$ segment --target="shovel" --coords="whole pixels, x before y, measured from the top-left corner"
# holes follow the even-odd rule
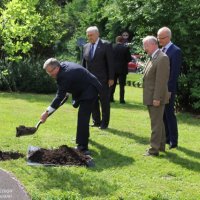
[[[23,125],[21,125],[18,127],[16,127],[16,137],[24,136],[27,135],[31,135],[35,133],[38,129],[39,127],[42,122],[41,120],[34,126],[36,127],[27,127]],[[65,103],[69,97],[69,94],[67,93],[63,100],[61,102],[58,108],[57,109]],[[54,110],[54,111],[50,113],[48,117],[53,114],[56,110]]]

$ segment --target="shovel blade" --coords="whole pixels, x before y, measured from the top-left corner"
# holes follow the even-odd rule
[[[20,127],[16,127],[16,137],[25,136],[26,135],[30,135],[34,134],[37,130],[37,128],[35,127],[26,127],[23,125],[18,126]]]

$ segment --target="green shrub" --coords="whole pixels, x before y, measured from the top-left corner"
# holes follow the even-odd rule
[[[27,58],[27,59],[22,60],[17,63],[8,63],[4,64],[1,68],[7,69],[7,74],[4,75],[3,76],[1,72],[0,83],[0,90],[8,90],[24,92],[43,93],[51,93],[56,91],[56,86],[55,81],[46,74],[45,70],[43,70],[43,66],[44,60],[42,59]]]

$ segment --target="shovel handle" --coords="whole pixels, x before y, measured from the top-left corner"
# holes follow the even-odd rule
[[[69,95],[67,92],[66,95],[61,102],[58,108],[49,114],[48,117],[49,117],[61,106],[68,100],[69,96]],[[38,129],[40,125],[40,124],[44,123],[40,120],[36,125],[36,127],[35,125],[36,129]]]
[[[37,131],[38,127],[39,129],[40,124],[42,124],[42,123],[41,119],[36,125],[35,127]]]
[[[48,115],[48,117],[51,115],[61,106],[68,100],[69,96],[69,94],[67,92],[66,95],[63,99],[59,105],[59,107]]]

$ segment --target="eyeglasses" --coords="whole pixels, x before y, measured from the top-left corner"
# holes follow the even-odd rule
[[[169,36],[164,36],[166,37],[157,37],[158,40],[167,38]]]
[[[49,75],[57,68],[51,68],[52,69],[47,71],[46,69],[46,71]]]

